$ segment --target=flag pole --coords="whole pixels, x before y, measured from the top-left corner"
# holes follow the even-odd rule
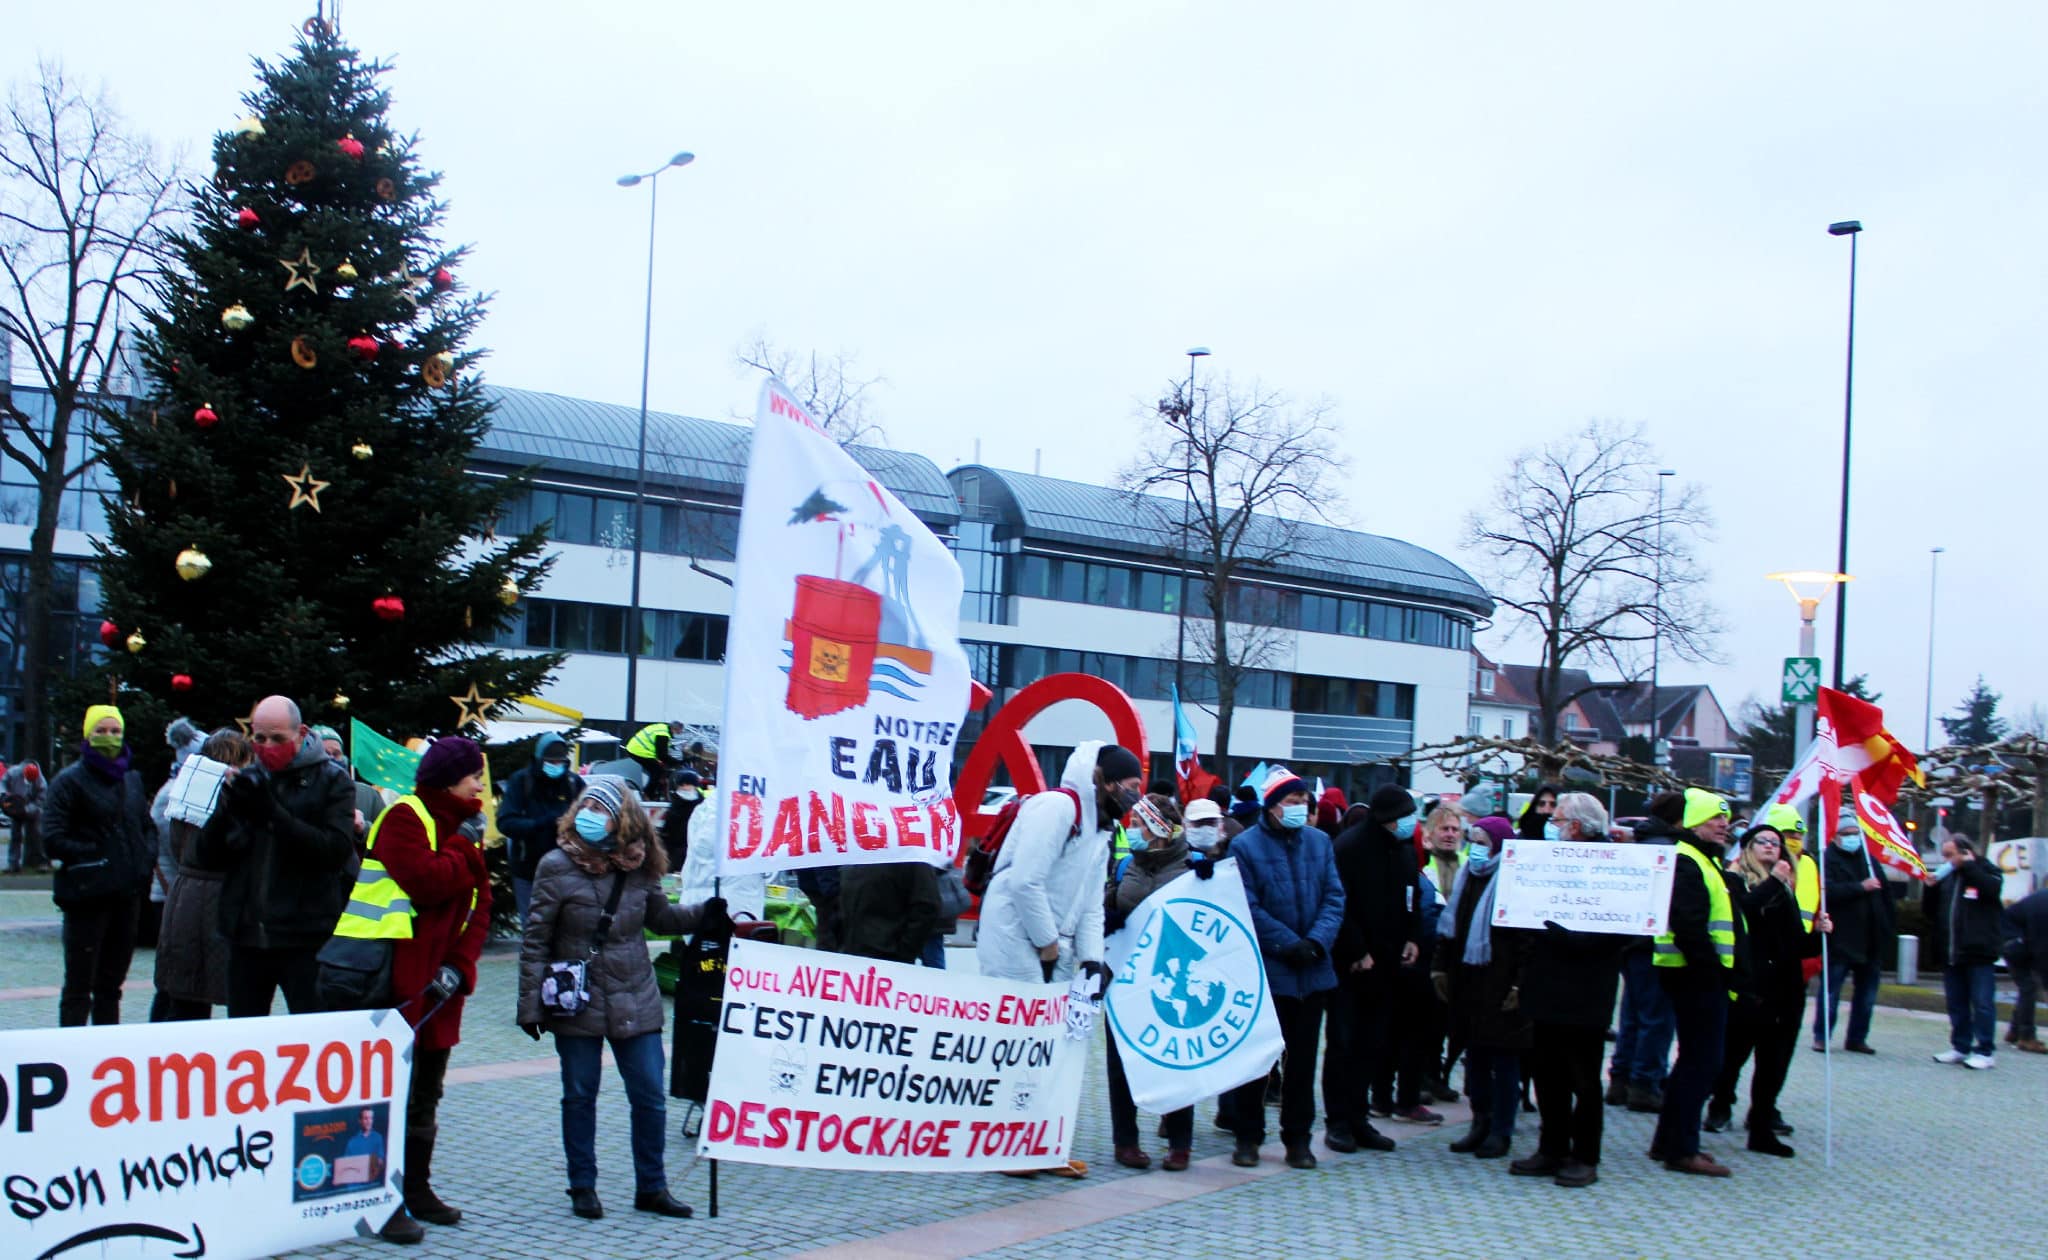
[[[1832,1035],[1835,1005],[1829,956],[1830,934],[1823,932],[1821,946],[1822,967],[1818,999],[1822,1004],[1822,1045],[1824,1065],[1824,1167],[1831,1169],[1833,1165]],[[1834,840],[1839,804],[1833,809],[1828,808],[1830,795],[1838,797],[1839,793],[1829,793],[1824,790],[1820,793],[1821,823],[1825,830],[1820,853],[1816,859],[1819,893],[1819,914],[1827,916],[1828,906],[1824,866],[1828,848]],[[1823,787],[1835,780],[1823,779]]]

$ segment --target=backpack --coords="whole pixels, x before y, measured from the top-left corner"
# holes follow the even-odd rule
[[[1022,805],[1032,796],[1019,796],[1006,803],[996,815],[988,830],[968,852],[963,877],[967,889],[977,897],[985,895],[995,872],[996,864],[1004,843]],[[1078,835],[1080,827],[1080,798],[1075,790],[1063,787],[1055,790],[1073,801],[1077,819],[1069,836]]]

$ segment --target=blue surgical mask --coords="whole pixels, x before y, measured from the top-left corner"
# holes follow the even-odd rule
[[[580,811],[574,816],[573,825],[580,838],[593,847],[604,849],[610,847],[611,821],[603,815],[587,811]]]
[[[1402,840],[1412,840],[1417,830],[1418,824],[1418,816],[1411,813],[1395,821],[1393,825],[1393,833],[1396,838]]]
[[[1835,841],[1836,845],[1847,852],[1854,852],[1862,850],[1864,846],[1862,834],[1854,832],[1836,836]]]
[[[1497,851],[1488,851],[1484,847],[1475,844],[1470,851],[1467,867],[1472,876],[1483,876],[1491,872],[1497,863],[1498,856]]]
[[[684,802],[694,802],[699,800],[701,796],[700,789],[693,787],[685,787],[678,790],[675,794],[677,799]]]
[[[1295,830],[1302,828],[1307,824],[1309,816],[1309,807],[1305,804],[1284,805],[1281,810],[1280,824],[1284,829]]]
[[[1137,828],[1127,832],[1126,845],[1128,852],[1135,854],[1147,850],[1150,846],[1150,836],[1143,828]]]
[[[541,761],[542,774],[550,778],[561,778],[567,773],[567,762]]]
[[[1934,881],[1938,882],[1950,874],[1953,868],[1952,863],[1944,860],[1935,867],[1930,873]]]
[[[1558,841],[1562,839],[1562,833],[1557,823],[1552,820],[1545,820],[1543,831],[1543,838],[1547,841]]]

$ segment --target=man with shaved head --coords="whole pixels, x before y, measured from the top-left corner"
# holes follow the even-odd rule
[[[354,793],[348,772],[328,757],[322,743],[304,726],[298,706],[285,696],[271,696],[257,704],[249,720],[257,761],[236,772],[223,791],[219,811],[202,833],[200,855],[203,863],[226,872],[220,903],[221,929],[229,944],[227,992],[229,1017],[268,1015],[280,989],[292,1014],[317,1011],[315,958],[346,905],[355,874]]]

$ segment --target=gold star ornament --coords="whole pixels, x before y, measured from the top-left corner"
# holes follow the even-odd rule
[[[315,295],[319,293],[315,279],[321,270],[310,258],[309,249],[303,248],[297,259],[282,258],[278,260],[288,273],[288,279],[284,290],[288,293],[301,286]]]
[[[465,694],[449,696],[458,709],[457,730],[475,723],[480,725],[484,720],[486,711],[497,702],[496,698],[480,695],[476,682],[471,681]]]
[[[291,498],[287,508],[296,509],[302,506],[309,506],[317,513],[321,511],[318,497],[319,493],[329,487],[330,483],[316,478],[312,475],[308,464],[304,464],[297,475],[282,475],[282,479],[291,487]]]

